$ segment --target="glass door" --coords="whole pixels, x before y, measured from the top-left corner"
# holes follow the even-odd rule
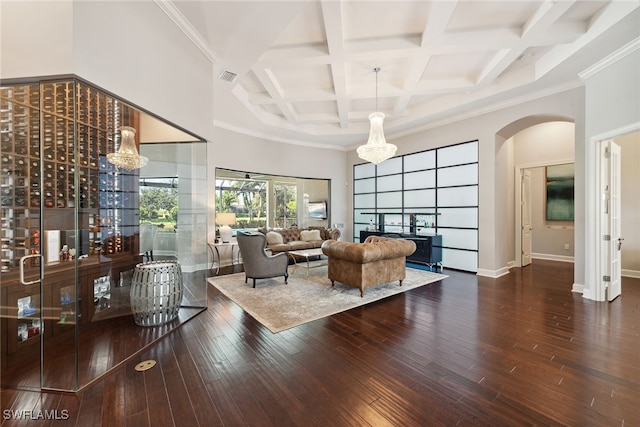
[[[42,170],[40,136],[40,86],[34,85],[0,87],[0,157],[2,162],[0,180],[1,193],[0,220],[1,258],[0,283],[0,331],[4,345],[0,346],[0,356],[2,372],[0,379],[2,388],[13,387],[41,389],[40,353],[43,337],[50,333],[46,312],[49,307],[49,296],[43,289],[41,280],[44,272],[42,253],[41,219],[42,215]]]

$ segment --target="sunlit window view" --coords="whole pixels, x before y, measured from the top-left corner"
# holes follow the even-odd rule
[[[264,227],[267,223],[267,181],[251,180],[218,179],[216,182],[216,206],[219,206],[219,212],[231,212],[236,214],[236,225],[230,225],[234,228],[244,229]]]
[[[175,177],[155,177],[151,178],[142,178],[139,185],[140,195],[140,223],[149,223],[157,225],[158,229],[162,231],[175,231],[177,226],[178,210],[178,191],[177,193],[178,179]]]

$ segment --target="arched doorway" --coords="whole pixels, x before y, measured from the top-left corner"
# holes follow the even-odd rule
[[[564,117],[540,116],[531,116],[514,121],[499,131],[496,138],[496,151],[500,150],[506,152],[506,159],[502,156],[508,170],[506,178],[510,184],[502,184],[502,188],[508,188],[509,194],[503,200],[501,209],[507,209],[509,222],[505,242],[512,260],[509,267],[520,267],[527,264],[531,256],[539,258],[563,261],[573,261],[574,235],[574,221],[557,221],[547,216],[546,201],[546,179],[547,168],[559,165],[574,165],[575,127],[573,121]],[[528,186],[529,192],[524,189],[523,184],[525,176],[529,177]]]

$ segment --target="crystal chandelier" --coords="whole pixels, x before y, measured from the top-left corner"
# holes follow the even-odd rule
[[[118,168],[123,168],[129,170],[133,170],[145,166],[148,162],[148,158],[144,156],[139,155],[135,142],[135,136],[136,130],[131,127],[123,126],[121,129],[121,141],[120,146],[117,152],[107,154],[107,160]]]
[[[370,124],[370,131],[369,138],[366,144],[357,148],[357,153],[360,158],[375,164],[379,163],[394,156],[397,149],[395,145],[387,143],[384,136],[383,127],[384,113],[376,111],[369,115]],[[373,70],[376,74],[376,110],[378,110],[378,73],[381,69],[377,67]]]

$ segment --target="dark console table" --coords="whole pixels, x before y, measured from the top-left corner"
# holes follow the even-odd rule
[[[362,230],[360,233],[360,242],[364,242],[367,237],[371,235],[393,238],[401,238],[414,241],[417,249],[413,254],[407,257],[407,261],[420,264],[426,265],[433,269],[438,270],[438,266],[442,272],[443,267],[442,262],[442,235],[423,235],[400,233],[392,233],[380,231],[368,231]]]

